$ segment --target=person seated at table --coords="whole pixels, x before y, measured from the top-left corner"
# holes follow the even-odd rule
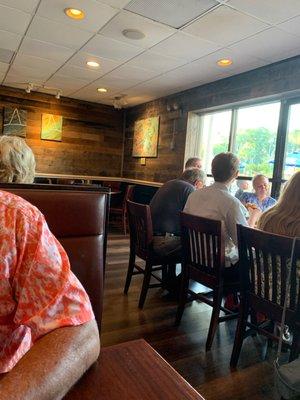
[[[197,168],[189,168],[184,171],[180,177],[180,178],[168,181],[162,187],[158,189],[151,201],[150,204],[154,235],[153,248],[156,253],[160,255],[176,255],[180,256],[181,247],[180,238],[180,213],[183,209],[186,203],[188,196],[196,189],[202,188],[205,184],[206,174]]]
[[[202,168],[202,160],[200,158],[196,157],[192,157],[188,159],[185,164],[185,169],[193,168],[197,168],[201,170]]]
[[[235,193],[235,197],[239,199],[240,200],[245,191],[247,191],[249,188],[249,181],[245,180],[237,180],[236,183],[238,187],[238,189]]]
[[[300,171],[297,171],[286,184],[278,200],[277,204],[263,213],[260,217],[257,223],[257,228],[264,231],[281,235],[293,237],[300,237]],[[287,326],[284,327],[284,339],[288,341],[290,337],[289,331]],[[263,322],[266,317],[261,312],[257,316],[259,322]],[[281,276],[280,266],[278,266],[278,276]],[[300,277],[300,264],[298,267],[298,273]],[[268,284],[272,287],[272,281]],[[261,279],[263,279],[262,275]]]
[[[260,217],[257,224],[257,228],[268,232],[293,237],[300,237],[300,170],[292,176],[286,184],[282,192],[276,205],[264,212]]]
[[[69,260],[64,249],[50,231],[42,213],[35,207],[23,199],[8,192],[0,190],[0,219],[1,223],[0,242],[0,398],[7,400],[48,400],[61,398],[98,357],[100,347],[98,331],[88,296],[80,283],[70,270]],[[23,139],[17,137],[1,136],[0,141],[0,182],[32,183],[34,176],[35,160],[32,152]]]
[[[239,224],[253,226],[260,214],[257,210],[250,210],[251,214],[248,223],[246,218],[248,213],[246,209],[237,198],[230,193],[229,188],[233,181],[237,178],[239,170],[239,159],[232,153],[229,152],[216,155],[212,161],[211,170],[215,182],[210,186],[203,188],[202,190],[191,193],[184,208],[184,212],[206,218],[225,221],[225,247],[226,267],[234,267],[238,260],[237,241],[237,234],[236,225]],[[238,274],[233,268],[232,271],[234,275]],[[229,270],[225,273],[229,274]]]
[[[263,212],[276,204],[276,200],[269,196],[270,188],[269,180],[265,175],[259,174],[254,177],[252,181],[252,185],[254,190],[254,193],[249,192],[245,192],[241,195],[240,200],[247,208],[259,208]]]

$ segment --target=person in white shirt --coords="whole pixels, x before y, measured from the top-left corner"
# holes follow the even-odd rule
[[[214,157],[212,164],[212,174],[215,180],[214,184],[195,192],[191,193],[185,205],[184,212],[202,217],[225,221],[225,249],[226,267],[232,267],[238,262],[237,239],[237,234],[236,225],[239,224],[253,226],[260,215],[259,210],[249,210],[250,214],[248,222],[247,221],[248,212],[238,199],[233,196],[229,191],[230,184],[238,177],[239,159],[232,153],[229,152],[225,153],[221,153]]]

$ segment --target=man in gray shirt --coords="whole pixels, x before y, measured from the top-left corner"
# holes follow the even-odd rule
[[[231,195],[229,188],[231,184],[238,176],[239,160],[233,153],[228,152],[219,154],[212,160],[212,174],[215,180],[214,184],[190,195],[185,206],[184,211],[190,214],[197,215],[202,217],[225,221],[225,250],[226,266],[229,267],[237,263],[238,259],[237,244],[237,235],[236,224],[254,226],[260,214],[254,210],[252,210],[247,223],[246,215],[248,217],[248,212],[238,199]]]

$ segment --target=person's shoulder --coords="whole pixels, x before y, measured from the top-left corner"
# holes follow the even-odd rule
[[[17,214],[20,214],[25,217],[29,219],[36,220],[40,218],[42,214],[36,207],[21,197],[16,195],[9,192],[4,191],[0,190],[0,208],[3,211],[9,211],[7,210],[13,211]]]

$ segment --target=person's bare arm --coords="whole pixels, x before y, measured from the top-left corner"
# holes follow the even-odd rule
[[[100,349],[99,335],[96,322],[93,320],[78,326],[66,327],[57,329],[44,336],[36,342],[30,350],[9,373],[2,375],[0,382],[0,400],[57,400],[62,398],[87,369],[95,362],[98,357]]]
[[[255,227],[258,220],[262,214],[262,211],[258,208],[248,208],[249,214],[248,224],[251,228]]]

